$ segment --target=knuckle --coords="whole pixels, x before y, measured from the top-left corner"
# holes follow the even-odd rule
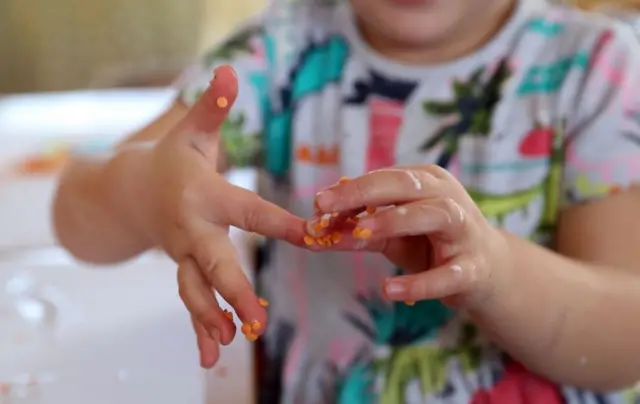
[[[466,225],[466,214],[462,208],[454,199],[449,197],[446,197],[441,200],[442,207],[446,213],[448,217],[450,225],[455,229],[459,230],[463,229]]]
[[[445,169],[435,164],[430,164],[426,166],[424,171],[429,174],[433,177],[440,180],[447,180],[451,178],[451,175],[448,170]]]
[[[220,263],[220,259],[217,255],[212,253],[211,248],[211,244],[207,237],[200,237],[193,242],[192,249],[193,255],[200,269],[207,278],[210,278],[211,274],[216,270]]]
[[[370,186],[370,181],[354,181],[346,184],[348,185],[353,184],[355,197],[359,200],[367,200],[374,196],[374,187]]]

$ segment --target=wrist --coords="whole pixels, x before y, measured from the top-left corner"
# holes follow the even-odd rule
[[[106,187],[105,195],[120,221],[129,228],[133,235],[140,239],[141,243],[150,247],[154,245],[151,228],[153,213],[151,193],[149,188],[152,183],[151,179],[152,163],[152,149],[122,149],[106,163],[104,175]]]
[[[468,310],[475,312],[481,312],[488,309],[496,302],[505,302],[505,294],[512,294],[515,290],[514,285],[517,281],[514,277],[514,273],[513,269],[516,264],[514,260],[514,251],[518,248],[513,244],[520,241],[517,237],[501,229],[491,227],[489,232],[484,239],[488,241],[483,262],[485,267],[481,271],[477,286],[470,299],[468,299]]]

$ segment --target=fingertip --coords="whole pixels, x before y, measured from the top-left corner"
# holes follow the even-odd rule
[[[218,130],[223,121],[225,120],[237,97],[238,91],[238,81],[236,73],[231,66],[225,65],[217,68],[213,73],[209,85],[194,106],[186,119],[188,125],[193,126],[198,132],[209,133],[213,133]]]
[[[214,106],[222,110],[228,110],[236,99],[238,91],[238,79],[235,71],[230,65],[224,65],[215,69],[207,91],[205,92],[211,97],[209,101],[213,101]]]

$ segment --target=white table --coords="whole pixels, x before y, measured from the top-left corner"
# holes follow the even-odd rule
[[[66,404],[128,404],[151,403],[158,404],[253,403],[253,366],[251,345],[241,338],[225,349],[220,363],[214,370],[205,374],[198,366],[196,346],[186,312],[177,294],[174,264],[162,255],[151,253],[127,264],[112,268],[91,268],[78,264],[56,246],[50,223],[49,210],[55,178],[15,178],[3,176],[0,185],[0,296],[11,278],[14,286],[24,280],[35,279],[35,287],[11,301],[34,318],[34,328],[25,330],[24,324],[2,320],[3,308],[7,309],[7,298],[0,300],[0,382],[11,382],[15,394],[27,394],[29,403]],[[54,139],[74,141],[93,139],[115,141],[153,118],[170,102],[174,94],[171,90],[157,89],[38,95],[0,99],[0,139],[4,144],[0,159],[4,167]],[[232,235],[247,269],[252,268],[245,233],[233,229]],[[254,187],[254,174],[248,170],[232,173],[230,180],[248,188]],[[2,388],[0,383],[0,400],[3,404]],[[29,379],[38,383],[29,387]]]

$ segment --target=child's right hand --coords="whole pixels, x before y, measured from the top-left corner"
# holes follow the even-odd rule
[[[238,87],[236,75],[232,68],[225,66],[217,69],[209,88],[181,122],[149,152],[148,174],[144,176],[148,182],[145,188],[150,191],[144,205],[142,226],[154,243],[160,245],[179,263],[178,278],[180,296],[191,314],[198,341],[201,364],[206,367],[213,366],[218,359],[220,343],[229,344],[235,336],[235,325],[220,308],[213,291],[217,291],[233,307],[243,323],[253,327],[247,337],[252,340],[262,333],[266,325],[267,317],[263,302],[257,297],[252,286],[239,265],[236,251],[228,235],[229,225],[300,245],[305,234],[303,220],[260,198],[257,194],[231,184],[217,172],[219,153],[219,128],[236,98]]]

